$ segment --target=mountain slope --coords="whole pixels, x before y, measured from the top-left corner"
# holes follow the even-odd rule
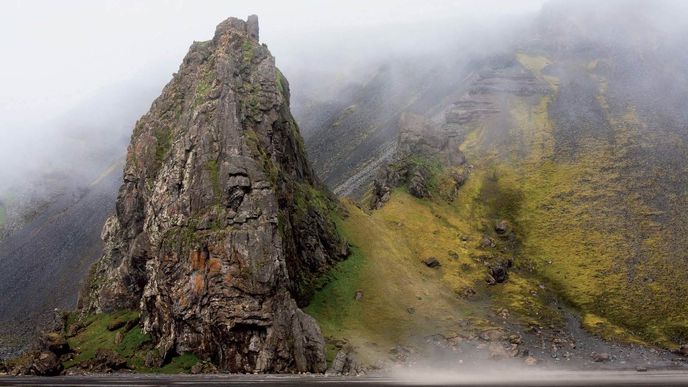
[[[404,112],[418,113],[431,116],[435,113],[441,113],[444,104],[462,93],[463,61],[458,61],[451,67],[422,58],[410,58],[406,60],[393,61],[379,68],[367,82],[351,87],[340,100],[326,101],[309,109],[320,112],[320,120],[308,120],[309,124],[318,126],[307,128],[309,133],[305,146],[318,174],[340,196],[360,197],[371,182],[379,168],[394,158],[399,121]],[[323,118],[323,112],[332,112],[329,118]]]
[[[112,211],[120,176],[117,172],[122,164],[118,161],[105,171],[101,177],[85,187],[76,185],[68,178],[61,176],[56,192],[37,208],[37,213],[25,217],[25,223],[8,233],[0,245],[0,261],[4,268],[0,274],[0,292],[4,295],[0,300],[0,353],[3,357],[17,354],[21,349],[26,347],[41,330],[50,329],[55,319],[54,309],[67,310],[75,307],[79,290],[91,264],[99,258],[102,252],[102,242],[98,234],[91,230],[97,230]]]
[[[438,126],[457,138],[471,168],[469,177],[445,210],[434,213],[438,217],[409,232],[405,229],[425,215],[413,202],[433,207],[446,206],[448,196],[436,191],[417,196],[413,178],[392,179],[392,186],[381,190],[391,171],[409,161],[399,150],[404,128],[399,121],[388,131],[396,143],[374,186],[362,183],[370,192],[361,203],[366,208],[371,198],[387,196],[384,205],[370,215],[384,226],[380,234],[399,245],[416,246],[409,252],[418,271],[423,269],[421,261],[433,255],[442,265],[442,281],[458,295],[468,294],[482,318],[493,319],[497,311],[507,308],[512,322],[553,343],[552,357],[561,353],[562,332],[571,332],[568,307],[579,313],[582,327],[605,339],[676,349],[688,342],[686,312],[686,277],[688,261],[684,246],[686,195],[686,112],[680,105],[688,96],[686,57],[681,48],[686,36],[664,28],[657,22],[671,17],[673,8],[664,5],[653,8],[639,2],[627,10],[620,1],[597,8],[554,1],[546,6],[510,51],[470,64],[460,94],[450,105],[439,103],[428,111]],[[352,244],[363,254],[362,261],[377,261],[385,252],[375,247],[380,243],[361,236],[355,223],[347,223]],[[495,265],[508,261],[513,263],[503,284],[494,284]],[[447,176],[446,162],[421,160],[421,165],[440,165],[426,170]],[[326,328],[333,315],[324,307],[314,314]],[[365,297],[351,308],[354,313],[368,302]],[[319,297],[328,301],[335,286]],[[339,328],[327,333],[342,340]],[[457,210],[454,223],[443,220]],[[436,119],[437,110],[444,110],[444,120]],[[502,224],[508,231],[506,236],[497,233]],[[627,18],[614,18],[615,13],[629,14]],[[393,286],[390,279],[376,287]],[[366,328],[356,334],[369,335],[371,330]],[[374,158],[385,154],[379,151],[368,156]],[[414,95],[417,90],[408,88],[406,95]],[[357,125],[364,127],[375,119]]]

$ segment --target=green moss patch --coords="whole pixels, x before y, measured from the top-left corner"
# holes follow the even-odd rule
[[[80,320],[74,315],[70,315],[67,320],[67,330],[71,325],[78,324],[83,327],[75,336],[68,338],[69,345],[76,352],[75,356],[63,365],[66,369],[78,366],[80,363],[93,359],[98,350],[112,350],[126,360],[128,365],[137,372],[154,373],[176,373],[189,372],[192,366],[200,360],[194,354],[184,354],[174,357],[161,368],[150,368],[145,366],[146,353],[154,347],[150,335],[145,334],[139,324],[133,325],[139,318],[139,312],[125,310],[112,313],[95,314]],[[121,340],[118,344],[116,338],[119,334]]]
[[[94,358],[97,350],[102,349],[108,349],[116,352],[133,363],[131,365],[142,365],[143,358],[137,355],[137,351],[147,344],[151,342],[150,337],[142,332],[138,324],[126,333],[123,326],[116,330],[110,330],[114,324],[119,321],[127,322],[137,320],[139,316],[138,312],[134,311],[121,311],[119,312],[93,315],[86,318],[81,324],[85,325],[85,328],[75,336],[68,339],[71,348],[77,351],[78,355],[64,365],[68,368],[84,361]],[[121,343],[115,344],[115,338],[119,331],[124,335]],[[80,323],[74,321],[75,325]]]
[[[504,104],[510,115],[509,119],[498,124],[487,121],[474,124],[461,148],[475,167],[474,173],[459,194],[459,206],[471,210],[463,213],[472,219],[508,218],[515,226],[519,235],[516,266],[532,268],[534,280],[540,281],[581,312],[586,329],[605,338],[637,343],[643,342],[672,348],[686,341],[688,306],[688,287],[684,286],[686,277],[675,248],[682,243],[671,235],[682,226],[668,226],[659,222],[665,214],[655,207],[662,195],[653,176],[668,173],[650,170],[652,152],[638,164],[638,158],[648,145],[639,133],[643,124],[631,108],[621,113],[613,113],[605,97],[606,81],[597,76],[600,92],[597,102],[613,132],[609,140],[583,135],[579,136],[575,155],[566,157],[557,153],[554,119],[550,118],[552,95],[544,96],[538,101],[511,95]],[[555,93],[559,88],[542,74],[550,62],[546,58],[519,54],[518,61],[538,77],[550,82]],[[495,140],[497,136],[508,138],[508,143]],[[520,309],[517,302],[509,302],[513,309]],[[475,202],[466,202],[465,197],[473,197]],[[674,201],[680,209],[682,198]]]

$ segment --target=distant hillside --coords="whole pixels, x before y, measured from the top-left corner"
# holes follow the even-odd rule
[[[685,240],[687,204],[688,116],[683,104],[688,98],[688,61],[683,46],[688,35],[665,29],[661,21],[672,18],[672,8],[661,2],[655,8],[637,1],[630,9],[624,1],[586,7],[557,0],[547,5],[509,51],[453,69],[454,79],[445,80],[431,99],[418,98],[419,85],[434,87],[432,72],[416,71],[403,79],[414,82],[385,83],[385,70],[346,101],[351,105],[332,116],[320,135],[313,135],[306,144],[322,175],[340,193],[362,198],[367,206],[373,178],[386,166],[409,162],[398,153],[401,126],[397,117],[406,111],[420,113],[460,139],[460,148],[471,167],[470,176],[448,208],[432,213],[443,222],[415,225],[422,212],[403,213],[446,205],[446,199],[438,193],[421,199],[406,196],[414,184],[410,176],[396,181],[400,186],[382,208],[372,213],[372,219],[387,218],[378,233],[396,246],[409,244],[416,262],[433,255],[442,263],[441,276],[455,293],[477,292],[477,300],[491,299],[491,311],[506,307],[523,326],[563,328],[566,319],[551,297],[579,311],[584,328],[602,337],[636,343],[648,343],[674,349],[688,341],[688,277],[688,258]],[[380,241],[367,237],[353,220],[348,223],[352,242],[368,260],[378,260]],[[514,269],[503,286],[486,287],[482,262],[489,267],[507,259],[513,260]],[[501,220],[508,223],[514,239],[502,240],[494,228]],[[326,325],[333,315],[314,309]],[[496,241],[496,247],[481,246],[483,236]],[[433,246],[422,245],[423,239],[436,241]],[[397,86],[391,97],[383,92]],[[428,102],[421,109],[415,101]]]

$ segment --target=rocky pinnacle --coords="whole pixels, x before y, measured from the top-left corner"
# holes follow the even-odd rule
[[[323,339],[317,323],[298,308],[308,303],[315,279],[348,253],[346,243],[339,239],[333,219],[339,212],[335,199],[318,181],[306,159],[298,128],[289,110],[289,87],[266,46],[259,43],[258,17],[250,16],[246,22],[232,17],[219,24],[212,41],[194,42],[176,74],[134,128],[114,215],[106,221],[102,234],[106,246],[103,257],[95,264],[79,303],[83,314],[140,308],[143,327],[153,337],[160,359],[190,351],[230,372],[324,372],[326,365]]]

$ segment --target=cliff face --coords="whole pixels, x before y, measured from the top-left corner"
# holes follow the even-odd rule
[[[321,332],[315,321],[296,306],[306,304],[313,290],[312,281],[348,252],[346,244],[339,239],[332,217],[338,211],[334,200],[319,184],[306,159],[298,128],[289,111],[289,88],[265,45],[259,45],[257,17],[251,15],[247,22],[231,18],[219,24],[211,41],[193,43],[180,68],[147,113],[137,122],[128,150],[123,182],[117,199],[116,215],[107,220],[102,234],[106,247],[102,259],[94,266],[89,283],[79,303],[85,313],[141,308],[143,328],[152,335],[163,358],[174,353],[192,352],[232,372],[253,372],[324,371],[326,365]]]
[[[411,113],[431,118],[442,113],[447,99],[454,95],[461,95],[463,87],[462,79],[466,76],[463,63],[459,60],[455,66],[445,67],[437,57],[427,58],[400,60],[390,59],[389,63],[374,71],[371,79],[361,85],[355,84],[347,88],[347,93],[334,96],[334,100],[322,102],[309,108],[309,112],[303,115],[310,134],[306,139],[306,146],[317,173],[338,195],[360,198],[374,179],[378,170],[398,157],[397,147],[404,113]],[[445,57],[451,54],[444,51],[442,61],[453,62]],[[318,119],[309,119],[309,116],[318,116]],[[338,111],[333,106],[341,107]]]

